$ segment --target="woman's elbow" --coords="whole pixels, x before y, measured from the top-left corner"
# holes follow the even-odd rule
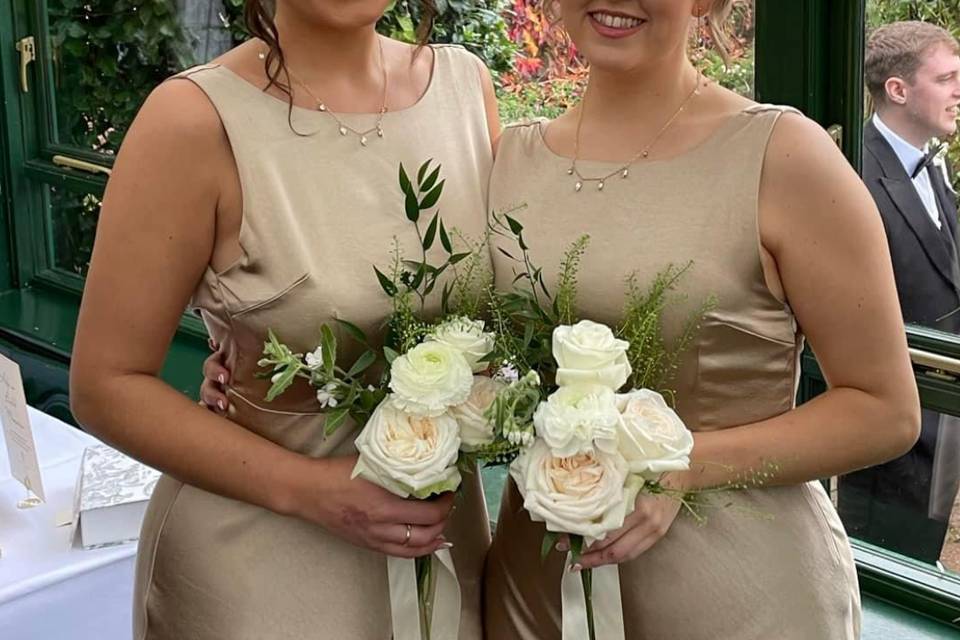
[[[888,418],[889,426],[888,431],[889,437],[885,439],[889,448],[887,459],[891,459],[899,457],[910,451],[919,439],[921,427],[921,413],[918,397],[914,395],[905,399],[901,399],[889,408]]]

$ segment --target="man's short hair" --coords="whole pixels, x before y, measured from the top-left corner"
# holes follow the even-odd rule
[[[956,53],[960,52],[960,43],[945,29],[934,24],[918,21],[901,21],[879,27],[870,36],[866,46],[865,69],[865,79],[867,88],[875,105],[883,104],[886,99],[885,83],[892,77],[898,77],[912,84],[926,54],[939,45],[943,45]]]

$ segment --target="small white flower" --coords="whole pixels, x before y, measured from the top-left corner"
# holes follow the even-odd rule
[[[318,346],[313,352],[306,354],[305,359],[307,368],[312,371],[317,371],[323,367],[323,357],[322,346]]]
[[[337,383],[333,382],[328,383],[322,388],[317,391],[317,399],[320,404],[321,408],[325,408],[328,406],[332,408],[337,407],[338,401],[333,392],[337,389]]]
[[[517,381],[519,378],[519,372],[512,364],[508,363],[502,366],[497,373],[497,377],[509,383]]]
[[[274,374],[271,378],[271,382],[275,384],[276,383],[277,383],[282,376],[282,372],[279,372]]]

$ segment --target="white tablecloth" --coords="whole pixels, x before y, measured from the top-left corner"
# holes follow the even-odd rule
[[[36,442],[47,503],[25,510],[17,509],[17,503],[26,497],[25,488],[11,478],[4,441],[0,436],[0,547],[4,551],[0,563],[0,640],[129,640],[131,636],[131,605],[136,545],[130,544],[104,549],[87,551],[73,544],[70,526],[57,527],[58,516],[72,510],[73,494],[83,448],[98,441],[78,430],[32,408],[29,413]]]

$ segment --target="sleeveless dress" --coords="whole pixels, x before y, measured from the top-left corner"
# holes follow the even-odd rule
[[[441,163],[446,185],[440,204],[446,225],[476,239],[484,234],[487,185],[492,157],[477,59],[459,47],[435,46],[433,76],[421,100],[409,108],[384,114],[384,138],[373,135],[365,148],[354,135],[342,136],[330,114],[295,107],[289,121],[287,102],[264,93],[224,67],[212,63],[180,74],[203,90],[219,114],[235,155],[243,194],[242,257],[222,272],[208,268],[192,299],[212,338],[223,345],[232,374],[229,419],[288,449],[313,457],[352,455],[357,426],[347,423],[328,438],[314,393],[304,382],[269,404],[264,400],[270,381],[254,377],[268,327],[295,351],[306,353],[319,343],[319,325],[332,324],[345,362],[350,363],[362,352],[333,321],[340,317],[361,326],[375,345],[391,307],[377,280],[372,266],[389,267],[394,237],[407,257],[421,254],[415,229],[405,216],[397,175],[401,161],[412,177],[427,158]],[[303,640],[309,638],[388,640],[392,636],[386,556],[350,545],[319,526],[201,490],[164,474],[150,501],[139,546],[134,609],[136,640]],[[491,538],[478,474],[464,475],[465,489],[446,533],[461,584],[463,603],[460,639],[481,638],[482,567]],[[344,114],[340,119],[359,130],[372,126],[373,114]],[[429,310],[439,310],[439,296],[430,297]]]
[[[629,178],[611,177],[600,192],[592,182],[576,193],[569,159],[556,155],[543,142],[543,121],[507,128],[501,139],[490,185],[491,210],[500,212],[527,205],[513,214],[522,224],[534,264],[555,275],[566,247],[584,233],[591,236],[578,278],[580,316],[613,325],[620,320],[626,292],[624,277],[633,272],[644,289],[669,263],[679,268],[693,261],[677,287],[681,297],[664,314],[664,333],[668,344],[678,336],[684,323],[712,295],[717,300],[682,359],[673,383],[678,413],[692,431],[708,431],[734,427],[777,416],[794,408],[803,339],[790,308],[767,288],[761,265],[757,212],[761,171],[770,134],[785,108],[757,105],[731,117],[701,145],[673,159],[640,161],[631,168]],[[730,506],[707,510],[704,526],[682,511],[664,537],[636,560],[619,565],[627,639],[636,640],[844,640],[859,637],[860,608],[857,578],[849,542],[832,504],[819,482],[791,486],[756,488],[721,495]],[[485,630],[487,639],[560,639],[562,554],[552,552],[543,564],[539,558],[544,525],[530,520],[512,479],[504,489],[497,529],[487,563],[485,594]],[[498,288],[510,286],[513,264],[496,250],[492,253]],[[605,175],[618,167],[610,163],[580,162],[584,175]]]

